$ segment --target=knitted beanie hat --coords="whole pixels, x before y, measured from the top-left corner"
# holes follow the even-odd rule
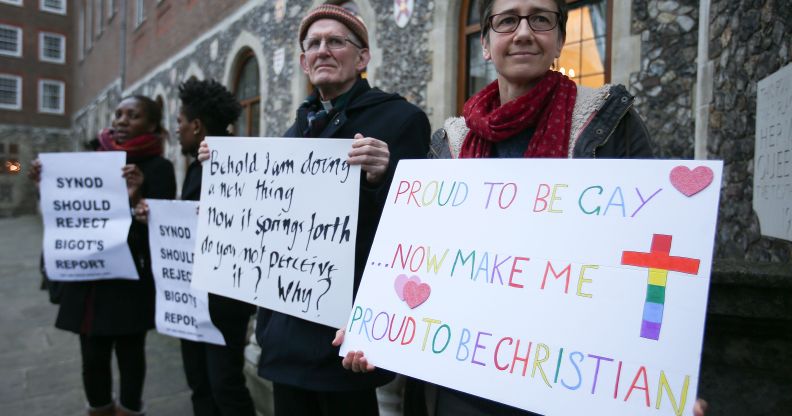
[[[360,40],[365,48],[369,48],[368,37],[368,32],[365,24],[361,19],[346,8],[330,4],[323,4],[310,11],[303,19],[300,25],[299,32],[299,41],[301,45],[306,36],[309,28],[314,22],[323,19],[333,19],[343,24]]]

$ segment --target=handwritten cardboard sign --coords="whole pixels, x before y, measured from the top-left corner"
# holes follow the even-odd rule
[[[138,276],[127,241],[131,218],[126,184],[121,172],[126,160],[125,152],[86,152],[82,153],[42,153],[39,157],[43,166],[40,185],[41,198],[40,202],[44,225],[43,248],[46,272],[50,280],[63,281],[81,281],[119,278],[137,280]]]
[[[792,241],[792,63],[758,82],[757,87],[756,133],[755,140],[754,166],[753,207],[758,216],[762,235]]]
[[[599,415],[690,414],[696,393],[722,167],[719,161],[493,159],[483,160],[403,161],[399,164],[353,308],[341,353],[360,349],[377,366],[546,415],[595,414]]]
[[[209,314],[207,292],[191,287],[198,216],[198,203],[193,201],[177,201],[148,199],[149,219],[148,223],[152,268],[156,289],[155,321],[157,330],[162,334],[184,339],[221,345],[226,345],[223,336],[213,324]]]
[[[195,269],[193,286],[208,291],[330,326],[341,327],[348,317],[352,301],[354,259],[359,193],[360,167],[347,165],[346,160],[352,141],[339,139],[223,138],[208,138],[211,159],[204,162]]]

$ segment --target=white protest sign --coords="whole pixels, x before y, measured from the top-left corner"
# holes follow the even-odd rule
[[[361,349],[373,365],[546,415],[641,415],[691,414],[695,401],[722,169],[722,161],[494,159],[467,160],[403,161],[398,166],[350,319],[341,353]]]
[[[63,281],[80,281],[118,278],[136,280],[138,276],[127,241],[130,226],[132,221],[126,184],[121,172],[126,160],[125,152],[83,152],[79,153],[43,153],[39,155],[42,166],[40,187],[41,199],[40,203],[44,226],[43,248],[46,273],[50,280]]]
[[[792,241],[792,63],[773,74],[758,82],[757,91],[756,129],[754,163],[753,207],[758,216],[762,235]]]
[[[193,201],[177,201],[148,199],[149,219],[148,223],[152,268],[156,289],[156,302],[155,321],[158,333],[184,339],[221,345],[226,345],[223,336],[213,324],[209,314],[207,292],[190,287],[192,279],[196,230],[198,218],[198,203]]]
[[[346,162],[351,145],[351,140],[335,139],[253,138],[208,138],[211,159],[204,162],[195,269],[192,286],[332,327],[340,327],[348,318],[352,300],[360,173],[360,166],[349,166]]]

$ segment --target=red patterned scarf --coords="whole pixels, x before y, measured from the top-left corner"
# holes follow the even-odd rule
[[[548,71],[544,77],[527,93],[501,106],[497,79],[469,99],[464,105],[463,116],[470,130],[464,140],[459,158],[486,158],[491,155],[493,143],[508,139],[529,128],[535,129],[524,154],[525,158],[567,158],[572,117],[577,91],[576,84],[566,76],[554,71]]]
[[[128,157],[132,159],[139,159],[162,155],[164,150],[161,136],[154,134],[146,134],[127,140],[122,143],[118,143],[114,138],[110,129],[104,129],[99,133],[100,151],[122,151],[126,152]]]

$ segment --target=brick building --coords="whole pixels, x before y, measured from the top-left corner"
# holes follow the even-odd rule
[[[778,0],[674,0],[567,0],[572,8],[565,48],[557,67],[581,84],[624,83],[637,98],[636,107],[646,122],[660,157],[723,159],[725,171],[716,246],[716,262],[708,340],[705,346],[702,395],[731,403],[749,386],[777,396],[792,384],[782,371],[792,372],[792,363],[772,364],[773,348],[790,348],[792,311],[784,299],[792,290],[792,243],[763,236],[752,204],[757,82],[792,62],[792,16],[788,1]],[[163,105],[167,130],[173,131],[178,108],[177,85],[190,77],[218,79],[238,96],[244,107],[243,116],[234,128],[238,136],[279,136],[287,127],[309,87],[298,65],[300,52],[295,35],[303,14],[322,0],[71,0],[0,0],[0,48],[19,32],[21,55],[0,51],[0,147],[0,157],[6,157],[13,143],[17,159],[26,161],[36,152],[52,149],[76,149],[109,123],[112,110],[124,94],[146,94]],[[355,0],[369,31],[372,57],[367,76],[373,85],[402,95],[425,110],[436,129],[446,117],[460,113],[463,101],[495,76],[492,67],[481,59],[476,0]],[[62,113],[37,112],[39,81],[45,79],[64,83]],[[13,197],[0,196],[0,213],[30,211],[35,204],[22,185],[15,185]],[[50,33],[64,35],[65,63],[40,61],[37,46],[42,32],[47,44],[56,44]],[[167,154],[176,164],[179,177],[186,166],[173,135],[168,139]],[[19,106],[5,90],[16,80],[22,83]],[[757,356],[747,347],[758,339],[771,341]],[[20,181],[6,173],[0,177],[0,187]],[[61,3],[65,14],[40,10]],[[779,399],[765,406],[792,406]],[[769,407],[754,412],[774,413],[780,407]],[[718,374],[732,375],[733,381],[722,382]],[[749,407],[733,407],[736,414]],[[56,84],[44,83],[49,92]],[[758,307],[769,302],[776,308]]]
[[[0,4],[0,216],[33,210],[36,204],[29,184],[19,178],[25,162],[30,160],[39,149],[58,150],[68,146],[71,108],[68,97],[71,91],[71,71],[74,58],[70,44],[72,9],[66,0],[2,0]]]

